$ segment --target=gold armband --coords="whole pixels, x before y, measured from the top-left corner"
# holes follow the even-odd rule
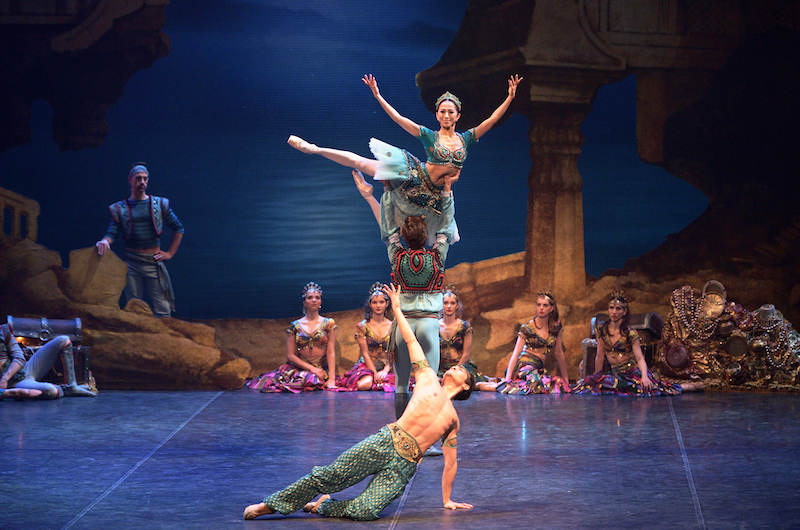
[[[430,369],[430,366],[427,360],[428,359],[424,359],[420,361],[412,361],[411,364],[411,372],[409,372],[413,375],[421,369],[426,367]]]
[[[455,435],[454,437],[448,438],[443,441],[442,445],[448,447],[453,448],[453,449],[457,448],[457,438]]]

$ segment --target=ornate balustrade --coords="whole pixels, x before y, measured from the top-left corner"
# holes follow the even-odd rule
[[[36,242],[38,235],[38,218],[40,211],[39,202],[0,187],[0,239],[4,242],[14,242],[26,238]],[[7,231],[6,215],[10,217],[10,230]]]

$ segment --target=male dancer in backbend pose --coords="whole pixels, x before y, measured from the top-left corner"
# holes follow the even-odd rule
[[[400,292],[396,286],[384,286],[384,291],[390,296],[398,327],[407,344],[416,382],[412,397],[401,418],[342,453],[331,465],[312,468],[311,473],[284,489],[269,496],[261,503],[248,506],[244,512],[244,519],[250,519],[277,512],[288,514],[301,509],[327,517],[346,517],[356,520],[375,520],[386,506],[401,495],[414,473],[424,451],[441,438],[445,461],[442,482],[443,506],[452,510],[473,508],[470,504],[452,501],[450,495],[457,468],[457,435],[461,424],[451,401],[468,399],[474,387],[474,377],[461,366],[453,367],[445,373],[440,384],[435,371],[428,365],[424,353],[400,307]],[[364,491],[355,499],[339,501],[332,499],[329,494],[343,490],[361,481],[370,475],[374,476]],[[321,498],[314,502],[309,502],[321,493]]]

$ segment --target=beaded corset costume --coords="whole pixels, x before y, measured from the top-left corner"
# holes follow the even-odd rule
[[[293,321],[290,327],[286,330],[288,334],[294,335],[296,346],[298,356],[317,367],[320,367],[325,357],[314,360],[306,357],[303,352],[309,351],[315,347],[326,349],[328,342],[328,334],[336,328],[335,320],[328,318],[323,318],[323,320],[313,333],[306,332],[301,326],[299,320]]]
[[[367,320],[363,320],[356,325],[355,339],[364,338],[366,342],[368,352],[373,362],[378,370],[383,369],[388,361],[388,348],[391,332],[380,338],[368,325]]]
[[[439,132],[420,126],[420,138],[425,148],[429,163],[433,165],[447,165],[460,169],[463,165],[467,156],[467,148],[477,141],[474,128],[464,133],[455,132],[463,145],[460,147],[452,150],[440,143],[439,138]]]
[[[526,358],[531,357],[535,357],[532,353],[533,350],[545,349],[545,355],[551,353],[554,347],[559,334],[562,328],[562,324],[558,322],[548,330],[548,336],[544,339],[535,332],[535,319],[533,319],[520,328],[519,334],[523,337],[525,344],[523,350],[522,357]]]
[[[626,363],[631,360],[631,356],[633,352],[633,345],[634,341],[640,338],[637,331],[629,328],[627,334],[622,336],[612,345],[607,325],[603,325],[598,332],[598,338],[602,341],[606,356],[612,368]]]
[[[460,360],[464,350],[464,339],[466,335],[472,333],[473,329],[469,322],[462,320],[459,324],[458,328],[450,339],[446,339],[440,334],[440,363],[448,363],[452,364],[456,363]]]
[[[398,192],[411,203],[429,209],[439,215],[442,211],[442,186],[438,186],[433,183],[424,164],[408,152],[404,151],[408,172],[407,179],[398,188]],[[461,147],[451,150],[439,142],[439,133],[421,125],[419,136],[427,155],[427,163],[434,165],[446,165],[461,169],[467,157],[467,148],[477,141],[473,128],[465,133],[456,133],[462,143]]]

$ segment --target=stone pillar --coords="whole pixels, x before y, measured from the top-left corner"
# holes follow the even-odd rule
[[[550,288],[562,300],[581,295],[586,287],[585,274],[583,210],[582,201],[582,180],[577,168],[577,161],[584,138],[579,128],[590,109],[589,105],[546,103],[535,105],[524,111],[531,123],[530,134],[532,166],[528,179],[529,186],[524,277],[526,291],[534,293],[543,288]]]

